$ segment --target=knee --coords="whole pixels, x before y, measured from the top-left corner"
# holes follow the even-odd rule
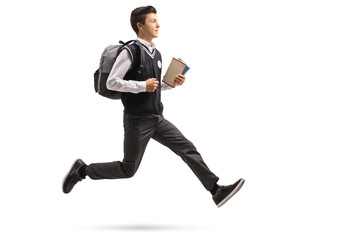
[[[137,170],[136,167],[132,166],[133,165],[129,165],[126,167],[126,171],[125,169],[124,173],[127,178],[132,178],[135,174]]]
[[[129,171],[131,172],[127,172],[126,175],[127,178],[131,178],[135,175],[136,171]]]
[[[196,148],[193,144],[193,143],[189,141],[188,143],[183,145],[181,151],[181,153],[185,155],[189,155],[198,154],[198,152]]]

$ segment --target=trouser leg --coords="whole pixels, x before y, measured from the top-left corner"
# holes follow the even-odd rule
[[[104,163],[97,163],[89,165],[87,171],[88,176],[92,179],[108,179],[129,178],[133,176],[136,172],[139,166],[141,161],[147,145],[155,130],[156,129],[157,119],[151,116],[138,118],[134,117],[130,117],[125,115],[124,118],[124,157],[123,162],[119,161]]]
[[[183,160],[188,165],[198,178],[206,189],[210,191],[215,184],[219,179],[214,173],[212,173],[203,160],[200,154],[192,143],[187,139],[183,135],[175,126],[164,118],[162,118],[153,136],[153,139],[168,147],[175,153],[180,156]]]

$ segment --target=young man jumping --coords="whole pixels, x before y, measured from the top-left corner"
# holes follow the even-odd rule
[[[161,79],[162,61],[160,52],[156,49],[152,39],[158,38],[159,26],[156,8],[149,6],[136,8],[131,14],[131,26],[137,34],[137,38],[141,43],[145,53],[144,71],[148,75],[145,77],[136,71],[131,71],[139,66],[140,46],[134,43],[127,45],[118,56],[107,80],[107,89],[122,92],[122,102],[124,106],[124,156],[123,161],[100,163],[86,164],[80,159],[75,161],[63,181],[63,193],[69,193],[77,183],[88,176],[92,179],[107,179],[130,178],[135,174],[139,166],[149,140],[154,139],[170,149],[176,154],[182,158],[202,183],[206,190],[210,191],[215,204],[220,207],[225,203],[241,188],[245,181],[242,177],[232,185],[220,186],[217,183],[219,179],[207,166],[193,144],[170,122],[163,117],[163,105],[161,101],[161,91],[172,88],[162,83]],[[185,75],[179,74],[174,79],[177,86],[181,86],[186,80]]]

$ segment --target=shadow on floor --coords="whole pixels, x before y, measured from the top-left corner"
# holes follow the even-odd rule
[[[172,224],[174,225],[166,224],[120,224],[118,225],[111,225],[91,226],[87,226],[86,229],[98,230],[113,231],[186,231],[199,230],[203,227],[199,226],[179,225]]]

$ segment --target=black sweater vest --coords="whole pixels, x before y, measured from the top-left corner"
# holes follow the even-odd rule
[[[162,60],[160,52],[156,49],[154,49],[152,54],[144,45],[144,68],[142,73],[138,73],[137,71],[131,71],[137,69],[140,64],[140,49],[138,45],[133,43],[125,47],[129,52],[132,58],[133,63],[132,67],[124,77],[124,80],[128,80],[145,81],[150,78],[156,78],[159,83],[158,88],[153,92],[143,92],[135,94],[126,92],[122,94],[122,100],[125,110],[125,114],[138,115],[149,115],[151,114],[162,115],[163,110],[163,106],[161,102],[161,76]]]

